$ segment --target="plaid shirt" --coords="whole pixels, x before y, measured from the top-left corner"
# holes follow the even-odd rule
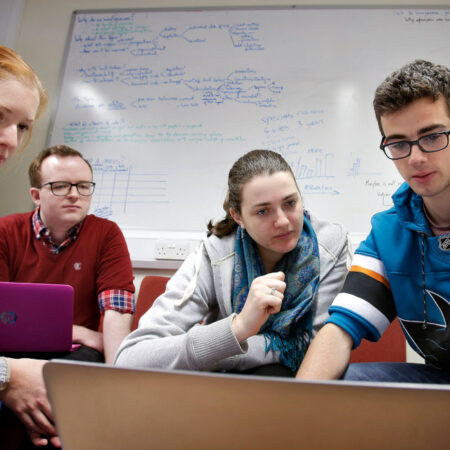
[[[62,243],[58,245],[53,242],[51,236],[50,231],[43,222],[39,215],[39,207],[35,209],[32,218],[32,227],[35,237],[54,254],[58,254],[73,243],[77,238],[81,229],[83,221],[79,223],[68,231],[66,239]],[[134,294],[128,291],[119,289],[109,289],[98,294],[98,299],[99,309],[102,314],[108,309],[117,311],[123,313],[134,313],[135,307]]]

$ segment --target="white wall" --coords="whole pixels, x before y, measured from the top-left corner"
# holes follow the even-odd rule
[[[22,19],[22,15],[26,4],[26,0],[2,0],[0,3],[0,44],[11,48],[15,48],[17,37],[19,33]]]

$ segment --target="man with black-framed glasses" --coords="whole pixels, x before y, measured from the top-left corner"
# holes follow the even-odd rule
[[[356,250],[351,268],[342,290],[329,309],[330,318],[315,338],[304,359],[296,377],[305,379],[324,378],[342,378],[347,380],[413,382],[422,383],[450,383],[450,150],[449,145],[450,123],[450,69],[420,59],[403,67],[389,76],[375,91],[374,107],[382,137],[380,148],[394,163],[405,182],[393,196],[394,207],[373,217],[371,233]],[[426,364],[396,363],[364,363],[348,365],[351,350],[359,345],[362,338],[377,341],[396,316],[399,320],[409,344],[424,359]]]
[[[35,157],[29,168],[30,192],[36,208],[33,212],[9,215],[0,219],[0,281],[70,284],[74,289],[74,316],[73,335],[74,351],[58,356],[73,359],[112,363],[116,351],[123,338],[130,333],[132,317],[135,308],[132,266],[123,234],[114,222],[88,214],[95,186],[91,164],[78,151],[63,145],[57,145],[44,150]],[[0,386],[5,386],[1,393],[1,402],[19,418],[35,443],[42,438],[58,444],[50,409],[42,377],[42,360],[22,358],[18,355],[0,355],[8,357],[0,359],[5,368],[0,367]],[[2,383],[1,373],[8,374],[7,383]]]

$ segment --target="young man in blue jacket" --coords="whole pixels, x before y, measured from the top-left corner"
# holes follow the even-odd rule
[[[394,206],[389,210],[374,215],[370,234],[357,250],[343,288],[329,309],[330,317],[311,345],[296,377],[304,379],[337,378],[356,380],[444,383],[450,383],[450,152],[449,146],[450,122],[450,69],[420,59],[403,67],[389,76],[377,89],[373,103],[382,138],[380,147],[388,158],[392,160],[405,181],[393,196]],[[396,363],[365,363],[348,365],[351,350],[359,345],[362,338],[377,341],[396,316],[399,320],[405,335],[412,348],[425,359],[426,364]]]

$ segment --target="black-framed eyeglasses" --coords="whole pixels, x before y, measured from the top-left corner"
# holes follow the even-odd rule
[[[90,196],[94,193],[95,187],[95,182],[90,182],[84,181],[76,183],[72,183],[63,181],[57,181],[53,182],[49,182],[44,184],[39,187],[40,189],[47,185],[50,186],[51,192],[56,196],[65,196],[69,194],[73,186],[75,186],[79,194],[83,196]]]
[[[448,147],[449,143],[449,137],[450,131],[445,131],[441,132],[438,132],[425,135],[414,141],[403,140],[384,144],[385,137],[383,137],[379,148],[384,152],[387,157],[392,160],[396,160],[409,157],[411,153],[413,145],[417,145],[422,152],[427,153],[431,153],[441,151]]]

